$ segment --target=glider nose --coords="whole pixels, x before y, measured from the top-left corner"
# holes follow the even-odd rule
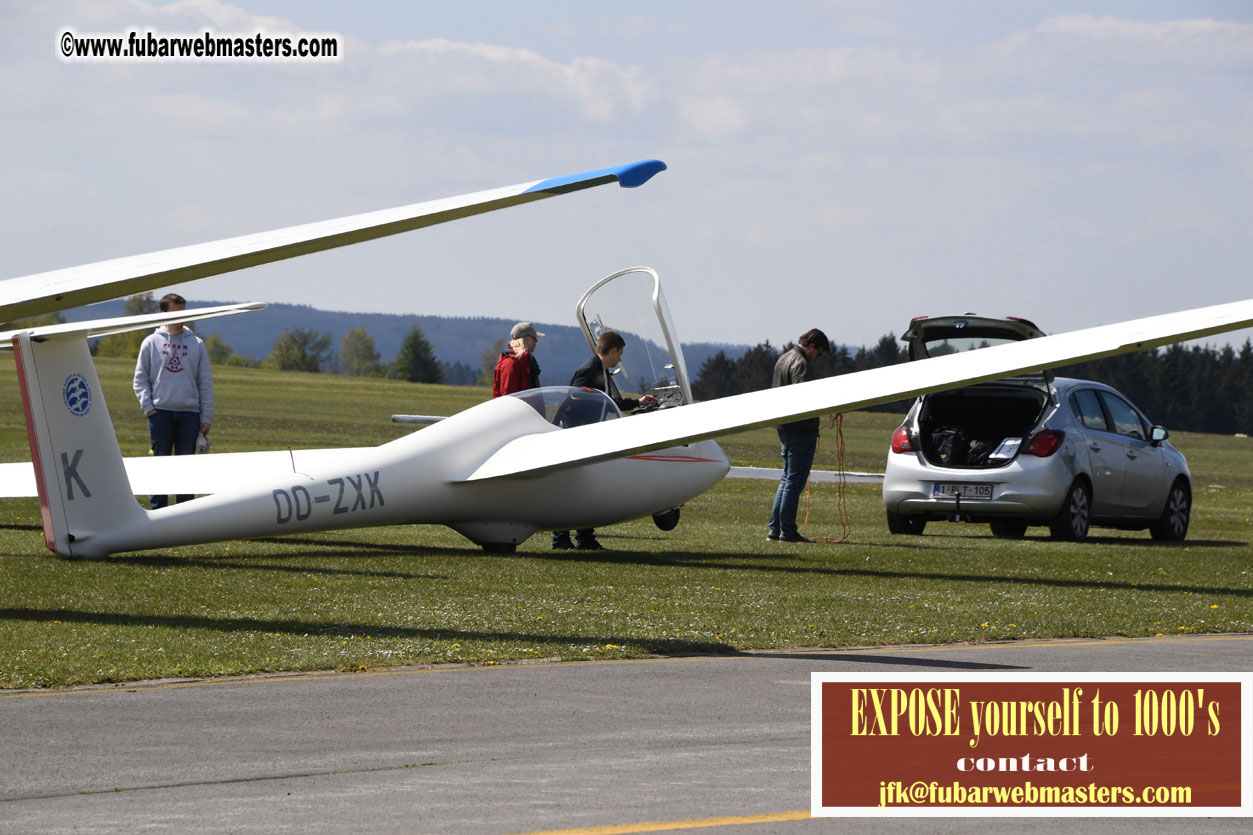
[[[694,458],[700,459],[702,472],[709,481],[703,489],[707,489],[722,480],[730,470],[729,458],[723,449],[713,440],[704,440],[694,443],[690,447]]]
[[[700,446],[706,449],[706,456],[721,466],[721,473],[724,477],[730,468],[729,458],[721,447],[715,441],[709,440],[699,442],[695,446]]]

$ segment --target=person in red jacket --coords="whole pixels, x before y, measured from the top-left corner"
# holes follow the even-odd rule
[[[520,322],[513,327],[510,336],[510,342],[499,358],[494,373],[492,394],[493,398],[540,386],[540,368],[533,355],[539,340],[544,334],[536,330],[531,322]]]

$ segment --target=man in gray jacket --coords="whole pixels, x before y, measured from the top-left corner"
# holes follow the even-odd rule
[[[191,454],[195,452],[198,435],[209,433],[214,409],[214,391],[209,359],[204,342],[179,322],[160,327],[146,338],[141,346],[134,374],[133,387],[141,408],[147,418],[153,455]],[[180,295],[171,293],[160,299],[159,306],[162,312],[184,310],[187,302]],[[169,496],[151,495],[150,506],[155,509],[167,506]],[[175,498],[180,502],[192,499],[193,495],[180,494]]]
[[[816,451],[820,425],[819,418],[809,418],[776,426],[784,466],[780,484],[777,490],[768,524],[767,541],[808,543],[812,541],[799,532],[796,520],[800,497],[806,486]],[[808,379],[808,365],[831,351],[828,337],[820,329],[812,329],[798,337],[798,344],[780,356],[773,371],[772,388],[802,383]]]

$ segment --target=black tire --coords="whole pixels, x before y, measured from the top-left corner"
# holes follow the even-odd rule
[[[1087,538],[1089,528],[1091,505],[1091,490],[1086,481],[1077,478],[1069,489],[1060,511],[1049,523],[1050,533],[1053,539],[1078,542]]]
[[[1160,518],[1148,528],[1154,540],[1168,542],[1179,542],[1185,539],[1190,521],[1191,497],[1189,488],[1183,480],[1179,478],[1172,485]]]
[[[926,525],[926,519],[922,516],[909,516],[895,513],[887,509],[886,514],[888,528],[891,534],[912,535],[922,535]]]
[[[652,519],[657,528],[663,531],[671,531],[676,527],[680,519],[680,508],[676,507],[652,516]]]
[[[1024,520],[1012,518],[990,520],[990,526],[992,535],[1003,538],[1022,538],[1025,534],[1029,524]]]

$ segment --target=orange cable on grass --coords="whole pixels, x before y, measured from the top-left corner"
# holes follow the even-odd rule
[[[827,544],[837,544],[847,540],[851,533],[851,522],[847,508],[845,490],[846,486],[845,465],[845,443],[843,433],[843,412],[828,416],[831,424],[826,428],[835,428],[837,433],[837,469],[838,473],[837,494],[837,514],[842,526],[842,535],[839,539],[823,536],[810,537],[816,542]],[[806,499],[805,520],[798,530],[803,531],[809,520],[811,482],[806,483]],[[821,435],[820,433],[818,447],[820,447]]]

